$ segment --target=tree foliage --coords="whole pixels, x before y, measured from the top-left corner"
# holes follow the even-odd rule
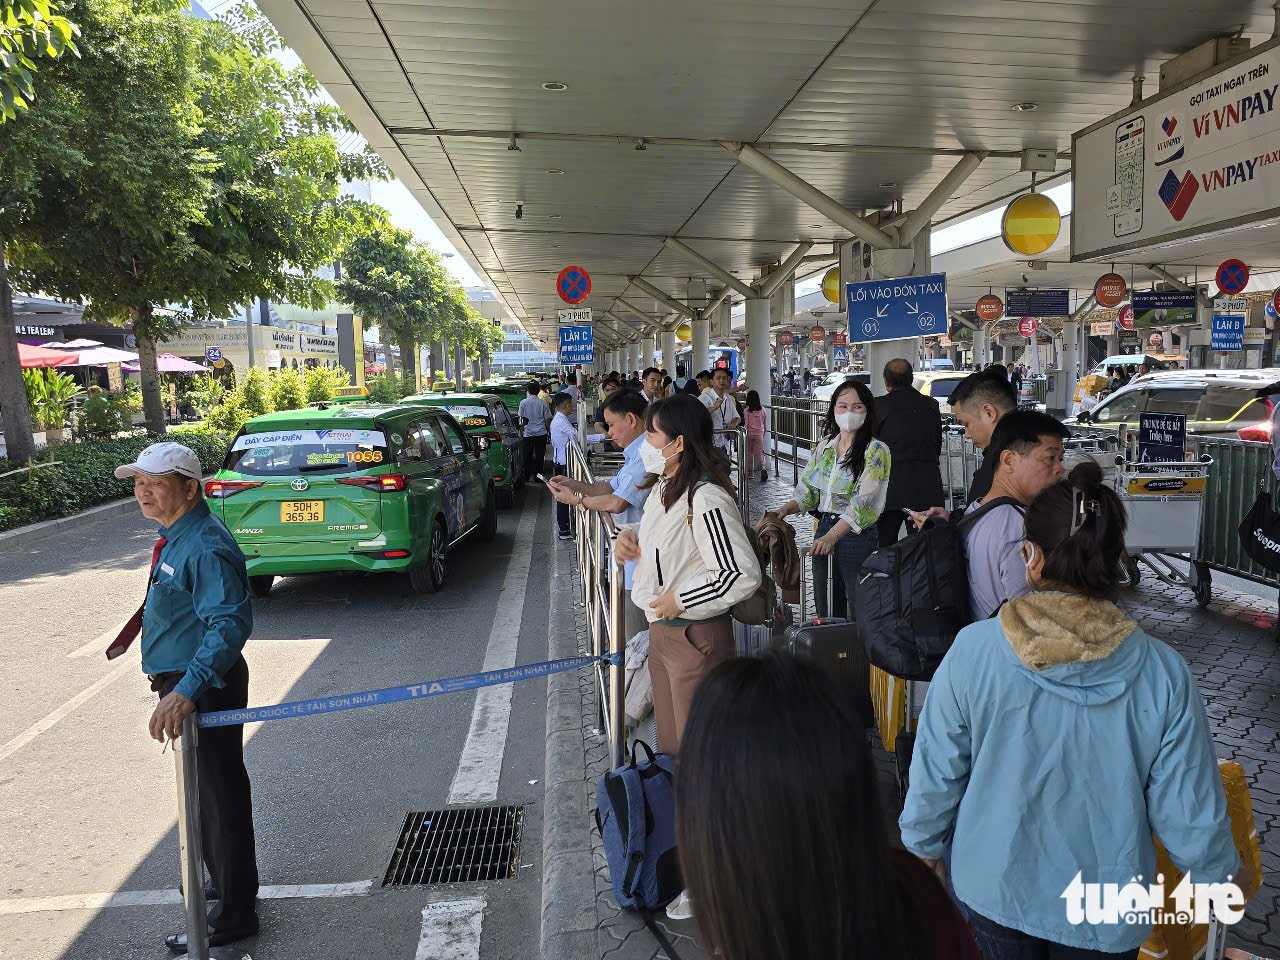
[[[80,35],[79,27],[60,14],[60,6],[48,0],[0,0],[0,125],[17,116],[19,110],[27,110],[35,95],[35,74],[38,69],[35,60],[42,58],[55,59],[67,52],[80,55],[74,39]]]

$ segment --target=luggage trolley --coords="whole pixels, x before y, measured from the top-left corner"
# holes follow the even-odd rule
[[[1202,503],[1212,458],[1203,454],[1198,461],[1141,463],[1117,455],[1113,486],[1127,512],[1126,554],[1121,562],[1128,586],[1136,586],[1139,576],[1139,562],[1149,568],[1161,582],[1173,586],[1186,586],[1192,591],[1199,606],[1208,606],[1212,593],[1210,568],[1207,563],[1195,560],[1201,524]],[[1169,562],[1171,557],[1188,563],[1189,573],[1184,573]]]

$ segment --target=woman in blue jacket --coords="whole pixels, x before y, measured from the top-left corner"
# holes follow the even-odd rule
[[[962,629],[928,688],[910,772],[910,787],[900,822],[904,846],[933,866],[949,852],[952,884],[986,960],[1135,957],[1151,926],[1138,923],[1091,921],[1070,908],[1080,884],[1158,883],[1152,834],[1157,834],[1176,865],[1198,883],[1225,883],[1238,869],[1221,782],[1201,698],[1186,663],[1173,649],[1145,633],[1106,597],[1114,590],[1125,530],[1124,508],[1093,462],[1085,462],[1035,499],[1026,512],[1022,551],[1033,593],[1005,603],[996,617]]]

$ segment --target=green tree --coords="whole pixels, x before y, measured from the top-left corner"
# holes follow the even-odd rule
[[[89,303],[89,315],[113,320],[132,319],[138,346],[147,428],[162,433],[164,414],[155,362],[158,344],[190,320],[219,318],[238,313],[238,305],[262,296],[319,308],[332,298],[333,286],[316,272],[333,261],[351,233],[366,228],[367,206],[340,194],[342,180],[386,175],[384,166],[366,147],[344,154],[337,140],[353,129],[336,107],[319,102],[320,86],[304,67],[287,68],[274,57],[282,42],[264,18],[245,7],[218,21],[200,21],[168,8],[139,9],[140,0],[92,0],[92,11],[119,42],[108,44],[87,28],[83,68],[66,77],[67,92],[84,104],[78,112],[87,164],[60,191],[41,191],[31,243],[18,244],[15,265],[26,286]],[[182,312],[156,311],[158,305],[181,307]]]
[[[34,74],[38,69],[34,61],[40,57],[57,58],[67,51],[78,56],[79,52],[74,40],[80,33],[79,27],[60,14],[60,6],[47,0],[0,0],[0,125],[17,116],[18,111],[27,109],[36,94]]]
[[[272,405],[276,411],[298,409],[306,405],[307,401],[302,375],[295,369],[281,367],[270,376],[270,391]]]

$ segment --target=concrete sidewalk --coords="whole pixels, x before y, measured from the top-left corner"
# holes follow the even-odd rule
[[[1277,615],[1275,602],[1215,584],[1215,598],[1207,609],[1198,608],[1190,591],[1160,584],[1148,575],[1120,603],[1146,630],[1176,648],[1188,662],[1205,699],[1219,758],[1237,761],[1246,769],[1262,851],[1264,886],[1249,904],[1243,921],[1228,930],[1228,945],[1249,949],[1263,956],[1280,956],[1280,656],[1274,639]],[[574,738],[548,739],[548,775],[555,752],[559,771],[578,770],[586,809],[575,811],[574,823],[551,822],[558,811],[548,802],[546,829],[580,852],[591,849],[592,883],[577,876],[572,884],[559,880],[556,897],[577,896],[577,902],[548,904],[548,890],[544,888],[543,958],[609,958],[613,960],[658,960],[665,955],[638,915],[619,908],[613,897],[606,864],[594,822],[594,782],[608,766],[607,745],[598,732],[598,700],[590,675],[564,674],[576,685],[582,725]],[[567,550],[553,572],[552,627],[573,635],[578,648],[585,651],[586,629],[581,609],[573,607],[578,579],[569,576],[573,561]],[[682,960],[700,960],[707,956],[698,943],[695,921],[676,923],[659,918]],[[752,520],[789,499],[791,484],[772,480],[751,485]],[[897,801],[892,757],[876,744],[875,764],[888,810],[896,819]],[[560,918],[572,913],[580,925],[571,944],[546,922],[553,914]],[[811,527],[800,518],[796,543],[809,543]],[[546,843],[548,881],[554,879],[552,841]],[[790,480],[790,465],[784,465],[783,478]],[[594,937],[586,927],[593,916]]]

